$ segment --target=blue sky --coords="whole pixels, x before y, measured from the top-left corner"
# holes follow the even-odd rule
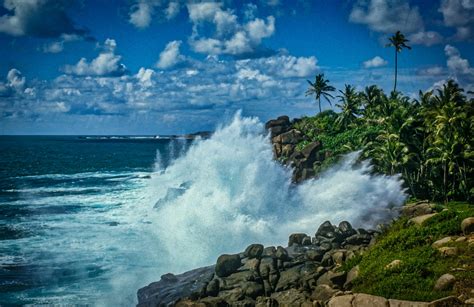
[[[336,88],[342,89],[345,83],[361,88],[375,83],[388,92],[393,86],[393,50],[385,47],[388,36],[401,29],[414,49],[402,52],[399,58],[399,90],[414,98],[419,91],[436,88],[449,78],[454,78],[467,90],[474,90],[474,47],[474,0],[411,1],[407,0],[299,1],[272,0],[206,2],[194,1],[135,0],[119,1],[99,0],[0,0],[0,134],[159,134],[182,133],[211,129],[240,109],[247,115],[260,117],[262,121],[285,113],[293,117],[317,113],[313,98],[304,96],[307,80],[322,72]]]

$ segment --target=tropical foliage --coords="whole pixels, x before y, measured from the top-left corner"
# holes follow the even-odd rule
[[[313,117],[307,117],[295,123],[296,128],[302,131],[310,141],[321,141],[327,158],[323,165],[315,166],[316,170],[320,170],[333,163],[337,156],[355,150],[362,150],[362,158],[369,158],[373,161],[375,171],[387,174],[401,174],[409,192],[414,198],[429,198],[447,201],[453,199],[474,200],[474,143],[473,139],[474,123],[474,99],[466,97],[463,91],[454,81],[450,80],[439,89],[427,92],[420,92],[418,99],[411,99],[396,91],[388,95],[375,85],[370,86],[359,92],[348,84],[340,93],[338,106],[342,112],[325,111]],[[307,142],[298,145],[300,149],[305,146]]]
[[[315,100],[318,101],[319,108],[319,112],[320,114],[322,110],[321,107],[321,97],[324,97],[331,106],[332,106],[331,100],[328,98],[335,98],[329,93],[336,90],[333,86],[329,85],[329,80],[328,80],[324,78],[324,74],[318,74],[315,78],[315,79],[314,83],[307,79],[309,86],[306,92],[306,96],[315,96]]]

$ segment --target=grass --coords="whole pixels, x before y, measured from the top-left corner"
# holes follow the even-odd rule
[[[469,245],[465,242],[454,242],[446,246],[456,246],[460,251],[459,256],[444,257],[435,249],[430,246],[435,241],[447,236],[460,234],[460,224],[463,219],[470,216],[474,216],[474,206],[465,203],[453,202],[446,205],[447,211],[443,211],[428,221],[422,226],[410,225],[405,217],[396,221],[379,237],[378,242],[360,257],[352,259],[345,265],[347,270],[358,264],[360,268],[360,275],[354,282],[354,291],[381,296],[388,298],[419,301],[430,301],[453,294],[459,294],[474,286],[474,247]],[[445,273],[450,273],[456,276],[459,286],[452,291],[434,291],[433,287],[437,279]],[[386,269],[385,266],[396,259],[402,260],[402,265],[391,270]],[[456,268],[460,270],[451,271]]]

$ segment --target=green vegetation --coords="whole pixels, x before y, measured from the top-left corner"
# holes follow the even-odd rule
[[[345,269],[349,269],[358,264],[360,268],[360,274],[354,283],[354,291],[372,294],[390,298],[424,301],[429,301],[450,295],[450,291],[434,291],[433,287],[436,281],[442,274],[449,273],[455,275],[460,284],[468,288],[472,288],[474,281],[474,245],[463,242],[452,242],[445,246],[457,246],[460,253],[456,256],[442,256],[440,252],[430,246],[433,242],[447,236],[459,234],[461,221],[465,218],[474,215],[474,209],[469,203],[447,203],[448,210],[441,212],[421,226],[409,224],[407,219],[400,219],[393,223],[378,239],[377,243],[362,256],[352,259],[345,264]],[[401,261],[401,265],[387,270],[386,265],[397,259]],[[454,288],[457,295],[463,292],[463,287]]]
[[[294,123],[294,127],[299,130],[306,136],[307,140],[297,145],[300,150],[312,141],[319,141],[323,144],[324,162],[315,166],[316,171],[323,170],[336,161],[340,155],[356,150],[362,150],[361,158],[371,158],[376,172],[392,175],[401,174],[408,190],[413,198],[439,200],[445,201],[452,200],[473,200],[474,162],[473,142],[474,120],[474,99],[469,99],[464,95],[463,90],[451,79],[439,90],[419,93],[419,99],[411,99],[397,91],[387,95],[375,85],[368,87],[363,91],[358,92],[348,84],[338,97],[341,113],[336,113],[330,110],[322,112],[313,117],[305,117]],[[325,80],[322,75],[319,79]]]

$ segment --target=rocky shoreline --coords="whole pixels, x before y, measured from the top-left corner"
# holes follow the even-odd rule
[[[264,246],[260,244],[251,244],[243,251],[237,254],[226,254],[219,256],[215,264],[189,271],[179,275],[169,273],[162,276],[160,280],[140,289],[137,294],[139,307],[170,306],[307,306],[355,307],[382,306],[388,307],[421,306],[468,306],[455,295],[430,302],[419,302],[388,299],[378,296],[352,292],[353,281],[359,276],[359,266],[347,265],[353,259],[361,256],[376,242],[380,232],[372,229],[354,228],[349,222],[343,221],[336,226],[327,220],[319,226],[314,234],[294,233],[289,236],[287,247],[279,246]],[[290,121],[287,116],[282,116],[266,123],[265,128],[269,131],[273,148],[274,158],[293,169],[293,182],[298,183],[316,176],[314,166],[321,163],[327,158],[328,153],[322,154],[322,144],[318,142],[309,142],[301,132],[292,128],[297,120]],[[421,202],[403,208],[401,214],[409,219],[412,224],[421,225],[428,219],[436,215],[433,205],[427,202]],[[445,273],[436,283],[436,287],[446,289],[453,286],[453,276]],[[400,259],[386,265],[386,269],[391,270],[401,264]],[[307,141],[303,149],[296,147],[303,141]],[[474,228],[474,218],[470,218],[470,227]],[[474,240],[471,228],[468,240]]]
[[[346,272],[343,266],[345,262],[363,253],[375,242],[379,232],[374,230],[354,229],[349,222],[345,221],[336,226],[327,221],[320,225],[313,237],[303,233],[290,234],[287,247],[264,246],[260,244],[249,245],[243,252],[236,254],[226,254],[219,256],[215,265],[196,269],[179,275],[169,273],[162,276],[160,280],[138,290],[138,307],[175,306],[305,306],[353,307],[384,306],[390,307],[417,306],[468,306],[453,296],[430,302],[415,302],[390,299],[351,291],[352,283],[359,273],[359,267],[355,266]],[[437,283],[437,287],[444,287],[453,281],[447,273]],[[387,265],[388,270],[400,264],[395,261]]]

